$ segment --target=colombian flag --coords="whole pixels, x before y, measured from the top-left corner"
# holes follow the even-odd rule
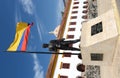
[[[34,23],[30,24],[23,22],[19,22],[18,24],[17,22],[16,30],[15,39],[14,40],[8,49],[8,51],[26,51],[28,41],[28,37],[30,32],[30,28],[33,24]]]

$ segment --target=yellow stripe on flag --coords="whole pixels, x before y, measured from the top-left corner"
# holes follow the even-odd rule
[[[17,22],[16,31],[16,32],[14,40],[10,46],[7,51],[16,51],[18,46],[19,46],[19,44],[23,34],[24,34],[25,29],[28,27],[28,23],[20,22],[18,24]]]

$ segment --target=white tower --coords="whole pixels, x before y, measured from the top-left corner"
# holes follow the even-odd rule
[[[54,29],[55,30],[48,33],[55,35],[55,37],[58,37],[58,33],[60,28],[60,25],[58,26]]]

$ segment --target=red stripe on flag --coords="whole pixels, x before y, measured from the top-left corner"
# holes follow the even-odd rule
[[[32,26],[28,26],[28,27],[25,31],[24,38],[22,44],[21,51],[26,51],[27,46],[28,42],[29,32],[30,34],[30,27]]]

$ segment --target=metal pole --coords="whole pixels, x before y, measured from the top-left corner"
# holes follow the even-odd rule
[[[36,52],[30,51],[1,51],[3,52],[16,53],[24,53],[37,54],[59,54],[57,55],[61,54],[65,54],[78,55],[82,53],[65,53],[53,52],[46,52],[40,51]]]

